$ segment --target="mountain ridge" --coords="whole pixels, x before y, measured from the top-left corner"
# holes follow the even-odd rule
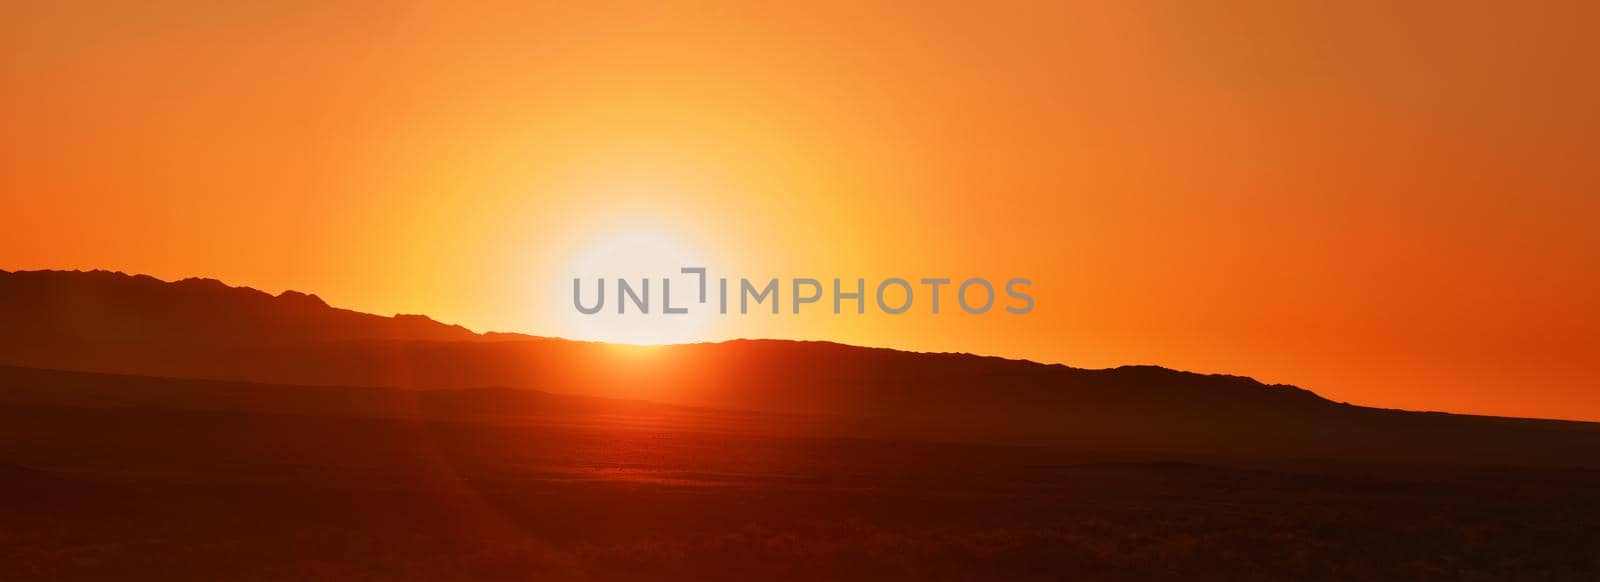
[[[451,337],[362,337],[356,339],[388,339],[442,341],[560,341],[582,344],[615,345],[605,342],[536,335],[517,332],[484,331],[477,332],[460,325],[441,322],[425,314],[398,313],[387,316],[332,306],[316,294],[287,289],[276,295],[246,285],[232,285],[214,278],[190,277],[168,281],[149,275],[102,269],[80,270],[26,270],[10,271],[0,268],[0,310],[6,309],[6,304],[15,300],[8,276],[70,276],[115,277],[127,282],[142,284],[157,283],[178,290],[188,287],[212,290],[239,298],[271,298],[281,305],[299,309],[325,309],[331,313],[348,314],[388,320],[396,323],[409,322],[421,325],[436,325],[451,332]],[[1221,373],[1205,373],[1182,370],[1151,364],[1134,364],[1103,368],[1082,368],[1063,364],[997,355],[954,351],[923,351],[888,347],[859,345],[825,340],[806,340],[763,338],[735,338],[726,340],[664,344],[672,346],[762,344],[824,345],[849,349],[935,356],[950,356],[974,358],[1083,371],[1126,371],[1155,370],[1209,378],[1228,378],[1245,380],[1266,388],[1286,388],[1310,393],[1318,398],[1327,399],[1311,390],[1290,384],[1266,383],[1249,376]]]
[[[0,272],[0,366],[73,372],[270,385],[418,389],[504,387],[549,393],[824,419],[832,426],[869,427],[872,434],[896,438],[1280,457],[1383,457],[1484,462],[1559,462],[1600,457],[1600,424],[1385,410],[1331,401],[1310,390],[1233,375],[1193,373],[1144,364],[1096,370],[966,353],[926,353],[816,341],[756,340],[637,347],[508,334],[483,334],[421,318],[382,317],[327,306],[313,295],[286,292],[276,296],[211,280],[172,282],[104,272],[52,272],[44,276]],[[516,408],[481,396],[472,406]],[[260,399],[276,399],[270,387],[251,389]]]
[[[276,295],[246,286],[233,286],[216,279],[196,277],[167,281],[148,275],[96,269],[91,270],[0,271],[0,316],[12,326],[13,333],[72,334],[77,338],[116,341],[230,341],[246,336],[259,340],[411,339],[428,340],[469,340],[483,337],[462,326],[437,322],[424,315],[402,314],[387,317],[331,306],[317,295],[288,289]],[[223,322],[234,324],[219,329]],[[167,317],[159,320],[151,314]]]

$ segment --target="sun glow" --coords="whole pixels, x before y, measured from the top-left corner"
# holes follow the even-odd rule
[[[706,267],[711,258],[679,237],[660,230],[637,229],[600,236],[584,246],[566,265],[553,295],[572,299],[574,279],[581,283],[583,301],[590,306],[597,300],[602,280],[604,288],[604,307],[597,313],[585,314],[563,301],[565,335],[576,339],[638,345],[683,343],[701,340],[711,324],[711,312],[703,309],[680,314],[669,314],[660,309],[661,295],[667,290],[664,281],[669,281],[674,305],[698,300],[698,276],[679,273],[682,267]],[[619,295],[618,280],[626,281],[634,291],[648,293],[647,305],[655,304],[649,313],[641,313]],[[625,315],[618,308],[629,310]]]

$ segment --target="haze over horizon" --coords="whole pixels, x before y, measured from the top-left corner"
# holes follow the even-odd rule
[[[421,313],[469,327],[585,339],[815,339],[923,351],[972,352],[1098,369],[1137,362],[1307,386],[1332,399],[1387,407],[1515,416],[1600,419],[1593,369],[1600,352],[1600,170],[1591,161],[1600,135],[1592,3],[1557,2],[1510,6],[1410,6],[1261,2],[1225,7],[1106,2],[925,8],[913,14],[896,5],[552,7],[498,1],[469,7],[429,1],[228,5],[186,0],[154,7],[94,1],[9,6],[0,22],[1,121],[12,133],[0,156],[3,269],[104,268],[173,279],[202,275],[275,293],[294,288],[365,313]],[[1030,315],[730,316],[652,332],[590,328],[570,310],[570,275],[617,255],[630,267],[678,267],[683,260],[748,278],[1030,277],[1038,305]]]

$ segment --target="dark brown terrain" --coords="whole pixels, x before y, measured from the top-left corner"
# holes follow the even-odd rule
[[[269,295],[201,279],[170,283],[112,272],[0,272],[0,563],[0,579],[311,579],[1302,580],[1587,580],[1600,575],[1600,425],[1382,410],[1331,402],[1303,389],[1147,367],[1089,370],[955,354],[920,354],[818,343],[752,341],[636,349],[505,334],[478,334],[417,316],[388,318],[334,309],[309,294]]]

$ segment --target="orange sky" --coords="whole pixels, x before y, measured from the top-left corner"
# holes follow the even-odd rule
[[[1381,406],[1600,420],[1595,364],[1600,361],[1600,126],[1594,3],[1437,4],[1120,2],[906,9],[904,4],[768,7],[640,3],[537,8],[527,3],[194,2],[13,4],[0,9],[0,123],[7,129],[0,161],[0,269],[106,268],[166,277],[209,276],[270,291],[315,291],[333,304],[377,313],[418,312],[481,329],[592,337],[572,321],[567,270],[595,249],[639,233],[708,262],[714,273],[755,277],[1031,277],[1038,306],[1031,315],[757,315],[716,318],[691,336],[812,338],[925,350],[977,352],[1094,367],[1144,362],[1301,385],[1338,400]]]

